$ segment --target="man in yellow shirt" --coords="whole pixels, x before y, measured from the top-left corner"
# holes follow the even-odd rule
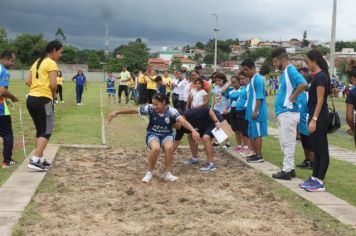
[[[127,104],[129,100],[129,93],[128,84],[131,78],[131,75],[129,71],[128,72],[126,66],[122,67],[122,71],[120,74],[119,80],[118,97],[118,102],[121,103],[121,97],[123,91],[125,94],[125,103]]]
[[[169,104],[170,104],[171,88],[171,87],[173,80],[169,75],[169,74],[168,70],[165,70],[163,74],[163,75],[162,79],[164,84],[166,87],[166,94],[169,100]]]

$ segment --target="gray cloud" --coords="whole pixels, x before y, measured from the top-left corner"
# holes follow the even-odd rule
[[[211,13],[217,13],[219,17],[219,38],[235,38],[244,39],[255,37],[267,40],[274,40],[296,38],[301,38],[304,30],[308,31],[309,38],[327,41],[330,36],[332,0],[297,0],[293,1],[277,0],[226,0],[222,1],[212,0],[203,0],[199,1],[183,0],[178,1],[168,0],[104,0],[100,1],[92,0],[81,1],[77,0],[63,0],[59,1],[41,0],[2,0],[2,6],[0,10],[0,20],[2,27],[6,28],[12,38],[23,32],[35,33],[43,32],[48,39],[53,38],[58,26],[63,29],[69,43],[82,48],[95,48],[99,49],[104,47],[106,23],[110,28],[110,39],[112,48],[141,36],[154,51],[163,46],[192,44],[199,40],[204,42],[213,37],[214,18]],[[351,20],[353,15],[352,6],[353,0],[339,1],[338,12],[338,24],[337,39],[350,40],[356,39],[355,24]]]

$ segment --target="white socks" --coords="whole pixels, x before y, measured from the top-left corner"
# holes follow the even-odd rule
[[[34,163],[35,161],[35,163],[39,161],[42,163],[46,160],[45,159],[44,157],[38,157],[34,155],[33,156],[32,158],[31,158]]]

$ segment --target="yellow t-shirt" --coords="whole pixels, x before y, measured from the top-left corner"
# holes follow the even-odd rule
[[[173,81],[171,77],[169,76],[167,77],[162,77],[162,79],[166,86],[166,92],[169,93],[171,92],[171,88],[170,87]]]
[[[57,85],[63,85],[63,81],[64,81],[63,77],[57,77]]]
[[[32,82],[29,93],[30,96],[39,97],[46,97],[52,100],[53,100],[51,88],[50,90],[50,82],[49,73],[53,71],[58,71],[58,69],[57,65],[55,61],[47,57],[43,60],[38,69],[38,78],[36,78],[36,68],[38,60],[33,64],[30,70],[32,74]]]
[[[146,84],[147,83],[145,77],[145,75],[141,75],[140,77],[139,75],[138,82],[140,84]]]
[[[153,80],[151,80],[151,77],[148,77],[149,81],[148,79],[147,85],[147,89],[157,90],[157,85],[155,81],[154,81],[156,77],[155,75],[153,78],[152,76]]]

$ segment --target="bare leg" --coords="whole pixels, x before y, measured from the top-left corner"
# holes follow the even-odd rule
[[[171,141],[167,141],[165,142],[164,142],[163,146],[165,154],[165,162],[164,164],[165,168],[165,172],[170,172],[172,170],[173,154],[173,142]]]
[[[192,157],[197,158],[198,156],[198,144],[194,142],[194,139],[193,141],[192,137],[190,133],[187,137],[188,137],[188,140],[190,148],[192,155]]]
[[[46,147],[48,143],[48,139],[41,137],[37,138],[36,139],[36,146],[34,154],[37,157],[43,157],[43,154],[44,150]]]
[[[152,141],[150,143],[150,153],[149,158],[148,169],[149,171],[153,171],[159,155],[160,151],[160,145],[158,140],[156,139],[152,139]]]
[[[214,163],[214,151],[212,143],[212,138],[208,135],[204,135],[202,139],[207,157],[207,161],[211,163]]]
[[[236,131],[238,132],[235,132],[236,139],[237,145],[242,145],[241,136],[240,132]]]
[[[256,154],[261,155],[262,153],[262,139],[263,138],[259,137],[255,139],[254,140],[254,149],[256,150],[254,150]]]

